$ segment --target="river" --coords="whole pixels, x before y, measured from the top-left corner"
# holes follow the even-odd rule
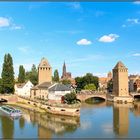
[[[107,102],[96,103],[92,104],[83,103],[81,107],[81,112],[80,118],[61,116],[54,115],[48,114],[42,114],[23,109],[21,109],[23,113],[23,116],[19,118],[15,119],[13,119],[0,113],[0,138],[56,138],[140,138],[140,102],[137,102],[133,104],[115,104]]]

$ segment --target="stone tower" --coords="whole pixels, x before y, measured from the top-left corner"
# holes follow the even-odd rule
[[[38,67],[38,84],[40,84],[44,82],[52,82],[52,68],[49,63],[47,59],[43,58],[42,58],[40,63]]]
[[[65,60],[63,66],[62,78],[66,77],[67,73],[66,71],[66,67]]]
[[[116,96],[122,96],[124,97],[129,96],[128,87],[128,70],[120,60],[116,65],[113,70],[113,94]]]

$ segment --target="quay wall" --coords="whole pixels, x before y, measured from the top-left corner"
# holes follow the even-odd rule
[[[0,97],[0,99],[4,99],[8,101],[10,103],[19,101],[18,100],[18,99],[17,95],[12,94],[14,95],[9,94],[11,95],[7,94],[3,94],[5,95],[1,94]]]
[[[27,104],[33,106],[44,110],[49,113],[54,114],[62,115],[73,116],[80,116],[80,107],[73,107],[75,108],[69,107],[64,106],[66,105],[62,106],[57,106],[53,105],[49,104],[51,105],[44,104],[37,102],[29,100],[19,97],[18,98],[18,102],[21,103]]]

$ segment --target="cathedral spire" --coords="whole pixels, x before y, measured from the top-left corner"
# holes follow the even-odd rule
[[[62,78],[64,78],[66,75],[66,67],[65,60],[63,66]]]

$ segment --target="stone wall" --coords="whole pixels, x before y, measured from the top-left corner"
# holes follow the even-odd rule
[[[80,116],[80,107],[74,107],[76,108],[66,105],[68,106],[62,105],[64,106],[54,105],[48,105],[33,101],[25,99],[18,97],[18,102],[21,102],[26,104],[31,105],[38,107],[42,109],[44,109],[48,112],[54,114],[62,115],[75,116]]]
[[[6,95],[1,94],[0,97],[0,99],[4,99],[8,101],[9,103],[12,102],[17,102],[18,100],[18,99],[17,95],[13,95],[9,94],[11,95],[5,94]]]

